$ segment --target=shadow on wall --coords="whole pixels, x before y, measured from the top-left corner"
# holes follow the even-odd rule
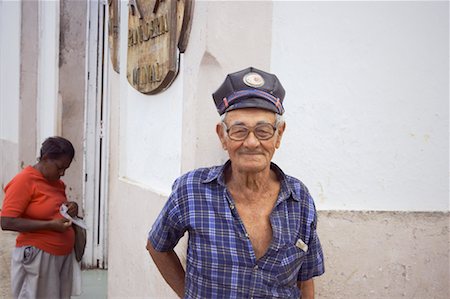
[[[216,165],[227,161],[227,156],[220,145],[220,143],[215,131],[215,124],[221,120],[217,112],[212,98],[212,94],[223,81],[225,72],[216,58],[210,53],[206,51],[203,56],[200,65],[198,79],[198,85],[196,89],[197,92],[194,96],[195,105],[200,109],[195,109],[194,122],[196,126],[192,136],[195,141],[195,160],[192,169],[195,168]]]

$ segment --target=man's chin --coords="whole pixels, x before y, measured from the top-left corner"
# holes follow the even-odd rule
[[[245,172],[254,173],[259,172],[263,170],[267,167],[266,162],[261,159],[256,159],[258,160],[248,160],[241,163],[238,164],[240,165],[237,165],[240,170]]]

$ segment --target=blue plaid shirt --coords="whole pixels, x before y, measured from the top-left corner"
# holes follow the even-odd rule
[[[273,233],[272,242],[264,256],[257,260],[244,226],[235,208],[233,200],[228,191],[224,179],[224,169],[230,165],[229,160],[225,165],[194,170],[182,176],[175,181],[172,193],[149,233],[148,239],[157,251],[167,251],[173,249],[185,232],[189,232],[187,255],[185,298],[300,298],[300,292],[296,281],[303,281],[324,273],[323,255],[316,229],[317,218],[314,203],[306,187],[298,180],[283,173],[273,162],[271,168],[276,172],[281,183],[281,187],[276,204],[270,216]]]

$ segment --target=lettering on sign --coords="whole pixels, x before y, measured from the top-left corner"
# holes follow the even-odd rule
[[[139,91],[146,94],[156,94],[167,89],[177,76],[179,68],[179,56],[186,48],[189,35],[193,8],[193,0],[152,0],[148,1],[140,0],[129,0],[128,46],[127,69],[127,79],[132,86]]]
[[[143,24],[138,26],[138,28],[129,30],[128,43],[128,48],[148,41],[153,38],[155,38],[159,36],[169,32],[168,18],[167,14],[161,16]]]
[[[158,62],[154,64],[144,66],[140,66],[133,69],[133,85],[146,84],[152,83],[161,82],[162,76],[161,78],[162,71],[161,67]]]

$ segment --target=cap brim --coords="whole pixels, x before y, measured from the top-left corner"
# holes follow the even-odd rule
[[[238,101],[229,106],[225,111],[226,112],[238,109],[251,108],[257,108],[271,111],[275,113],[280,114],[280,112],[275,105],[271,102],[270,102],[263,98],[258,98],[254,97],[256,98],[246,98]]]

